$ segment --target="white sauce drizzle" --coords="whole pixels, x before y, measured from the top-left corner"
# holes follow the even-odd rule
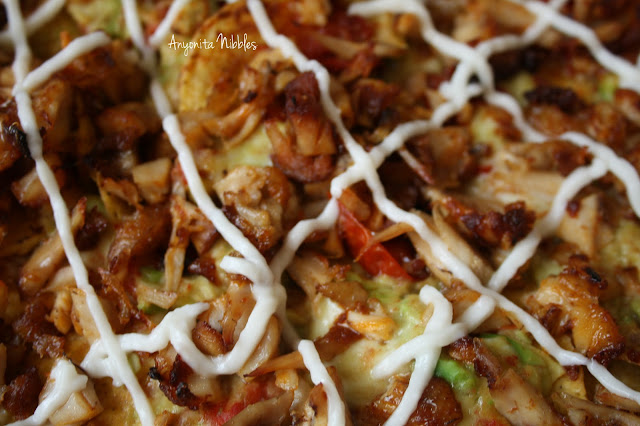
[[[590,150],[592,154],[606,165],[608,170],[617,177],[624,184],[630,204],[637,216],[640,217],[640,178],[635,168],[625,159],[618,156],[612,149],[605,145],[596,142],[587,136],[583,134],[575,132],[567,132],[559,136],[560,139],[566,140],[576,145],[586,147]],[[514,119],[514,123],[529,141],[539,143],[547,139],[544,135],[531,127],[523,118],[522,110],[515,99],[511,96],[505,93],[499,93],[495,92],[484,96],[489,103],[500,107],[510,113]]]
[[[177,152],[180,163],[191,193],[199,207],[214,225],[218,231],[232,246],[236,250],[242,254],[244,258],[225,257],[221,266],[229,272],[242,274],[251,279],[255,285],[267,285],[273,281],[273,276],[264,258],[248,239],[242,234],[240,230],[231,224],[222,211],[215,206],[205,189],[194,161],[193,156],[180,130],[178,119],[176,115],[168,115],[163,118],[163,128],[168,135],[174,148]],[[162,101],[157,103],[161,105]]]
[[[212,222],[220,234],[238,251],[246,257],[242,258],[226,256],[221,263],[221,267],[228,272],[240,274],[248,277],[253,282],[252,291],[256,304],[248,319],[247,325],[241,333],[238,341],[231,352],[216,358],[216,362],[218,374],[228,374],[238,371],[244,364],[260,341],[265,330],[269,317],[277,310],[278,300],[273,289],[273,276],[264,258],[236,227],[232,225],[220,210],[215,206],[204,188],[191,153],[179,128],[178,118],[174,115],[169,115],[163,121],[163,127],[176,151],[184,174],[187,180],[191,193],[202,211]]]
[[[329,73],[318,61],[310,61],[300,52],[292,41],[285,37],[276,33],[263,5],[260,1],[248,0],[247,6],[262,37],[269,46],[279,48],[284,56],[291,58],[296,66],[301,71],[312,71],[316,77],[319,86],[323,108],[329,119],[334,123],[353,159],[360,150],[368,160],[366,154],[352,137],[342,122],[339,109],[333,102],[329,94]],[[340,397],[331,378],[326,372],[314,345],[310,342],[301,341],[298,347],[305,364],[310,371],[312,379],[314,383],[322,382],[327,398],[329,407],[333,407],[330,411],[328,423],[332,425],[343,425],[345,421],[344,403]],[[276,272],[273,276],[279,280],[286,265],[293,257],[295,251],[310,232],[317,226],[329,225],[337,218],[337,204],[333,201],[328,203],[320,217],[316,220],[304,221],[293,229],[286,238],[284,246],[275,258]],[[279,307],[279,318],[284,321],[287,340],[297,339],[293,330],[287,323],[284,308],[285,299],[281,297]]]
[[[485,100],[489,103],[505,110],[512,116],[513,122],[520,131],[525,139],[529,142],[539,143],[547,140],[546,136],[532,127],[525,121],[522,110],[518,104],[515,98],[505,93],[493,92],[485,95]]]
[[[434,252],[453,273],[475,288],[483,289],[479,281],[467,266],[454,257],[445,245],[424,223],[419,217],[400,209],[387,199],[377,174],[372,160],[356,142],[346,129],[341,119],[337,108],[330,98],[328,90],[329,85],[328,74],[324,68],[318,69],[319,64],[315,61],[308,61],[298,50],[290,40],[276,33],[268,18],[261,2],[253,0],[248,0],[248,7],[264,40],[272,47],[277,47],[282,51],[283,55],[292,59],[299,70],[304,71],[308,70],[313,71],[318,82],[326,114],[336,127],[354,161],[350,168],[351,178],[339,177],[332,182],[332,197],[337,199],[347,183],[356,180],[365,179],[374,196],[374,200],[382,212],[388,217],[393,217],[395,221],[409,223],[420,235],[425,241],[429,241]],[[413,372],[421,377],[429,377],[432,373],[432,369],[428,363],[417,361]],[[405,422],[416,407],[417,401],[401,402],[402,408],[395,421],[402,415]],[[443,121],[451,114],[455,113],[457,109],[455,105],[446,105],[439,109],[437,119]],[[415,382],[410,392],[405,392],[405,396],[416,393],[421,394],[427,382],[420,380]],[[425,25],[431,22],[425,10],[421,20]],[[422,122],[416,125],[421,127],[426,125]],[[406,130],[410,130],[412,125],[408,124]],[[465,95],[465,103],[470,95]]]
[[[99,300],[88,280],[87,272],[74,241],[70,226],[69,212],[53,173],[42,156],[42,141],[29,94],[22,87],[31,58],[31,53],[27,41],[23,18],[19,6],[15,0],[4,0],[8,17],[10,33],[16,49],[13,67],[15,82],[14,93],[20,122],[27,138],[30,153],[36,164],[36,172],[50,200],[57,229],[61,239],[66,256],[73,271],[77,286],[85,293],[87,305],[103,343],[106,347],[114,374],[125,384],[131,395],[142,424],[153,425],[153,413],[144,393],[132,370],[129,368],[125,354],[120,348]],[[75,50],[82,53],[82,45],[70,44],[59,55],[64,58]],[[58,71],[49,67],[50,72]]]
[[[226,354],[216,357],[208,357],[203,354],[193,345],[182,345],[183,352],[177,349],[186,362],[200,373],[209,375],[230,374],[237,372],[244,365],[259,343],[265,331],[270,316],[274,314],[283,299],[284,292],[279,290],[274,282],[274,277],[265,259],[255,247],[226,217],[222,211],[215,206],[204,187],[191,152],[182,134],[177,116],[172,113],[171,105],[161,85],[155,76],[156,63],[153,57],[153,49],[145,43],[135,1],[123,0],[124,12],[128,29],[136,46],[143,53],[144,63],[152,77],[150,90],[153,101],[159,114],[163,120],[163,128],[176,152],[191,193],[199,207],[221,235],[234,249],[242,254],[244,258],[226,256],[220,266],[228,272],[244,275],[253,282],[252,291],[256,303],[233,349]],[[181,329],[182,333],[174,334],[171,341],[174,346],[180,342],[191,338],[191,333]],[[180,9],[175,9],[164,20],[170,28],[171,20],[176,17]],[[152,340],[157,343],[162,341],[160,332]],[[163,319],[158,328],[165,324]]]
[[[154,32],[149,38],[149,44],[152,46],[157,48],[164,40],[171,29],[171,26],[182,10],[191,0],[174,0],[171,5],[165,16]]]
[[[247,361],[246,353],[251,355],[257,343],[252,342],[253,336],[262,337],[266,326],[264,318],[269,318],[273,312],[271,306],[277,302],[271,299],[261,303],[259,298],[246,325],[247,329],[257,329],[255,333],[242,333],[233,350],[224,356],[213,357],[203,354],[195,345],[191,337],[193,328],[195,327],[197,316],[206,311],[210,305],[203,303],[190,304],[176,309],[166,314],[162,321],[149,334],[131,333],[117,336],[121,349],[126,352],[143,352],[152,353],[163,349],[170,343],[186,363],[200,375],[212,377],[222,374],[231,374],[237,372]],[[99,339],[91,347],[82,364],[83,368],[95,377],[103,377],[110,376],[110,367],[105,349],[102,343]],[[262,293],[258,290],[257,297],[261,298],[272,299],[271,293]]]
[[[328,404],[327,408],[328,414],[328,425],[343,426],[346,422],[344,403],[333,381],[320,358],[313,342],[308,340],[301,340],[297,348],[303,358],[303,362],[309,371],[313,383],[317,385],[321,383],[327,396]]]
[[[24,22],[24,29],[27,35],[29,35],[41,28],[46,23],[52,19],[62,8],[67,0],[48,0],[35,10]],[[0,31],[0,43],[5,44],[13,42],[9,29],[4,30]]]
[[[579,354],[561,349],[537,320],[497,292],[484,288],[468,267],[449,252],[445,244],[416,216],[400,209],[386,198],[376,170],[388,155],[400,147],[406,139],[441,125],[471,98],[483,92],[489,102],[505,105],[524,135],[534,142],[546,139],[524,121],[520,108],[510,96],[493,91],[493,75],[487,59],[492,53],[531,43],[550,25],[580,39],[603,65],[620,76],[623,85],[637,90],[640,80],[637,69],[604,49],[591,30],[557,13],[564,0],[555,0],[549,5],[526,1],[525,5],[538,19],[520,36],[503,36],[481,43],[475,49],[436,31],[426,8],[415,1],[400,2],[383,0],[354,4],[349,12],[371,15],[386,11],[413,13],[420,19],[425,40],[460,61],[452,80],[441,85],[441,92],[450,100],[435,111],[431,120],[401,124],[369,154],[355,141],[342,122],[339,110],[329,95],[329,74],[319,62],[308,60],[288,38],[276,33],[260,1],[248,0],[247,5],[264,40],[291,58],[299,71],[313,71],[319,84],[324,111],[335,126],[355,164],[331,183],[332,198],[318,218],[299,222],[287,236],[283,247],[268,267],[264,258],[211,201],[199,176],[195,163],[164,91],[155,77],[154,48],[163,40],[173,21],[187,1],[177,0],[146,45],[134,0],[122,0],[125,20],[133,42],[143,55],[143,64],[152,77],[151,94],[172,144],[176,150],[191,192],[200,208],[223,236],[245,259],[226,257],[221,264],[228,272],[239,273],[251,279],[256,305],[234,349],[224,357],[209,357],[199,352],[190,338],[195,318],[207,308],[206,304],[189,305],[170,312],[149,335],[133,334],[114,336],[92,287],[88,284],[85,268],[70,237],[68,212],[50,170],[41,158],[41,140],[30,124],[36,123],[27,91],[45,81],[48,75],[66,64],[61,57],[45,70],[34,72],[24,79],[30,56],[23,23],[14,1],[5,0],[10,17],[10,30],[16,49],[14,68],[16,79],[15,97],[39,176],[49,194],[64,247],[80,288],[86,287],[87,299],[102,338],[92,347],[83,364],[99,377],[108,375],[128,385],[143,424],[154,418],[138,382],[127,384],[128,377],[135,379],[124,358],[124,351],[156,351],[171,343],[186,361],[201,374],[228,374],[238,371],[261,339],[269,317],[277,310],[292,341],[297,341],[297,336],[284,319],[284,289],[276,283],[297,249],[313,230],[332,226],[337,217],[337,199],[345,188],[356,181],[364,179],[371,189],[375,201],[385,215],[412,226],[453,274],[482,295],[461,317],[459,323],[451,324],[451,304],[435,289],[426,286],[420,294],[423,303],[434,305],[434,313],[421,336],[409,342],[387,357],[374,371],[378,374],[391,374],[410,359],[416,359],[414,372],[404,397],[388,424],[401,424],[409,418],[432,374],[442,347],[474,329],[492,313],[495,305],[514,313],[542,346],[563,365],[585,365],[609,390],[640,402],[640,395],[617,380],[601,365]],[[568,200],[585,185],[610,170],[624,182],[634,210],[640,213],[640,182],[634,168],[610,150],[579,134],[571,133],[562,136],[574,143],[590,147],[596,158],[590,167],[576,170],[562,185],[551,210],[527,238],[534,251],[541,237],[556,227]],[[327,394],[330,410],[329,424],[345,424],[344,405],[312,342],[303,340],[297,345],[314,383],[322,383]],[[492,287],[499,289],[509,278],[507,271],[516,263],[508,259],[503,273],[494,275]],[[53,16],[63,2],[51,0],[41,7],[43,16]],[[47,20],[34,15],[27,22],[27,32]],[[483,86],[468,83],[473,72],[478,76]],[[87,43],[78,43],[89,51]]]
[[[418,16],[422,24],[424,38],[442,51],[447,52],[461,61],[450,86],[444,85],[441,89],[446,95],[448,90],[452,102],[440,107],[431,122],[409,123],[397,128],[369,157],[349,134],[341,120],[339,111],[329,96],[329,75],[317,61],[309,61],[288,38],[276,33],[261,3],[255,0],[248,0],[248,7],[263,38],[272,47],[279,48],[285,56],[290,57],[300,71],[313,71],[318,81],[326,114],[336,127],[354,161],[348,172],[332,182],[332,195],[336,200],[345,187],[357,180],[364,178],[374,194],[375,201],[386,215],[413,225],[423,239],[430,242],[434,251],[454,274],[484,294],[488,293],[494,299],[482,298],[485,308],[483,315],[475,314],[471,308],[465,315],[476,317],[476,326],[492,312],[495,298],[503,308],[514,312],[538,340],[560,361],[585,365],[610,389],[632,397],[636,394],[611,376],[606,369],[578,354],[562,350],[548,333],[535,319],[500,295],[483,288],[468,267],[460,262],[448,251],[446,246],[422,223],[416,223],[416,217],[399,209],[385,197],[375,170],[388,154],[392,152],[413,134],[417,134],[434,125],[440,125],[482,89],[467,84],[473,70],[477,73],[490,97],[493,93],[493,76],[486,59],[496,51],[515,47],[534,41],[553,20],[553,16],[537,14],[538,18],[522,37],[506,36],[483,43],[474,49],[450,39],[434,30],[428,12],[415,2],[404,2],[401,8]],[[529,238],[533,242],[537,237],[535,232],[545,234],[557,226],[567,201],[584,186],[607,171],[598,159],[589,169],[576,171],[563,185],[556,198],[552,209]],[[314,229],[330,226],[337,214],[335,203],[331,201],[318,219],[302,222],[292,230],[272,264],[274,275],[278,278],[306,236]],[[438,345],[437,354],[430,358],[421,357],[417,358],[409,390],[405,393],[418,398],[430,377],[442,347],[449,343],[444,339]],[[390,424],[397,421],[403,424],[415,408],[417,402],[404,399],[390,420]],[[385,7],[392,4],[398,11],[398,2],[377,1],[368,3]],[[405,362],[389,357],[384,361],[397,367]],[[526,128],[533,140],[544,140],[532,129]],[[552,11],[562,5],[565,1],[554,1],[548,9]],[[635,178],[625,180],[630,195]],[[362,12],[366,11],[366,3],[352,5]],[[620,159],[614,156],[606,159],[608,164]],[[497,101],[504,100],[499,93],[492,98]],[[438,299],[442,306],[450,305],[447,301]],[[432,343],[436,337],[433,332],[428,335]],[[425,334],[430,331],[427,325]],[[416,380],[416,373],[421,377]]]
[[[9,424],[8,426],[33,426],[45,423],[57,410],[63,406],[74,393],[84,390],[88,382],[87,376],[83,374],[78,374],[75,366],[68,360],[62,358],[57,360],[53,369],[51,370],[49,380],[53,380],[53,387],[41,402],[40,402],[33,415],[26,419]]]
[[[126,352],[138,351],[151,353],[163,349],[171,342],[175,348],[192,368],[202,368],[192,355],[194,345],[192,341],[185,337],[190,335],[192,330],[195,326],[197,316],[207,310],[209,305],[205,303],[199,303],[184,306],[167,313],[160,324],[153,329],[150,334],[131,333],[117,336],[121,348]],[[98,340],[91,347],[83,362],[83,368],[94,377],[103,377],[110,376],[110,367],[108,363],[108,357],[102,341]],[[203,355],[195,348],[198,354]]]
[[[469,280],[474,280],[479,287],[480,282],[466,265],[456,260],[444,244],[424,223],[419,217],[400,209],[387,199],[377,173],[374,161],[353,138],[344,125],[340,116],[339,110],[332,100],[329,94],[329,79],[328,72],[316,61],[309,61],[288,38],[276,33],[261,2],[256,0],[248,0],[247,5],[260,32],[262,37],[269,46],[279,48],[285,57],[291,58],[296,66],[301,71],[312,71],[317,79],[326,115],[334,124],[354,162],[348,172],[332,181],[331,192],[333,199],[338,199],[343,189],[356,180],[365,179],[374,196],[374,200],[382,212],[389,217],[393,217],[396,221],[408,223],[425,239],[432,241],[432,249],[441,257],[449,259],[448,266],[457,271],[458,275],[465,276]],[[445,105],[438,109],[439,114],[434,114],[438,120],[444,122],[449,115],[457,111],[453,105]],[[399,135],[404,131],[410,134],[416,130],[410,124],[398,131]],[[376,160],[383,161],[382,155],[378,154]],[[416,126],[426,126],[426,122],[421,122]],[[414,381],[414,387],[421,383]],[[418,369],[413,371],[422,370],[418,362]],[[320,226],[320,220],[314,223]],[[410,406],[409,402],[405,404],[406,408]],[[334,208],[330,203],[327,208]],[[296,238],[302,240],[301,235]]]
[[[25,77],[20,86],[14,87],[14,93],[21,90],[26,92],[30,92],[45,82],[51,75],[67,66],[75,59],[79,56],[87,53],[101,46],[108,44],[111,40],[105,33],[99,32],[95,32],[72,40],[65,48],[39,66],[38,68],[32,71]]]
[[[401,346],[385,358],[373,370],[373,375],[379,377],[385,377],[395,373],[398,368],[415,358],[414,371],[410,378],[408,386],[400,403],[384,425],[400,426],[405,424],[417,406],[426,387],[432,376],[443,347],[448,345],[467,334],[490,316],[494,309],[495,303],[490,297],[482,296],[467,309],[460,322],[452,324],[453,313],[452,306],[442,294],[433,287],[425,286],[420,290],[420,300],[426,305],[432,305],[433,313],[426,326],[423,335],[413,339]]]
[[[541,16],[548,20],[555,29],[569,36],[579,39],[586,48],[590,51],[593,56],[602,66],[618,75],[621,79],[620,83],[621,87],[632,89],[638,93],[640,90],[640,73],[637,67],[625,60],[613,54],[604,47],[593,30],[584,25],[565,16],[543,3],[536,1],[529,1],[525,2],[517,1],[517,3],[523,4],[526,8],[537,16]]]
[[[565,214],[567,204],[577,195],[580,190],[593,181],[605,175],[608,170],[604,162],[596,157],[589,167],[582,167],[575,170],[564,180],[553,201],[552,206],[543,219],[539,220],[527,237],[518,242],[488,282],[487,287],[499,292],[502,291],[521,266],[532,257],[541,240],[553,234],[560,224]]]
[[[292,260],[295,253],[308,235],[315,231],[328,229],[334,225],[338,216],[338,205],[336,199],[332,198],[325,207],[322,212],[317,218],[299,221],[290,232],[286,236],[282,247],[271,262],[270,267],[275,277],[280,277],[288,265]]]
[[[461,61],[451,82],[443,83],[440,91],[457,105],[462,106],[468,97],[468,83],[472,70],[476,72],[489,97],[496,101],[518,105],[507,95],[498,94],[493,91],[493,77],[486,58],[499,49],[513,48],[520,44],[528,43],[536,39],[557,14],[554,9],[562,5],[564,1],[553,1],[551,6],[543,5],[549,12],[543,16],[538,15],[538,19],[525,33],[523,37],[505,36],[482,43],[475,49],[451,39],[434,30],[426,9],[416,14],[421,22],[423,37],[443,53],[457,58]],[[463,280],[472,289],[493,297],[503,309],[513,312],[543,347],[564,365],[576,364],[585,365],[600,381],[609,390],[639,401],[640,393],[633,391],[612,376],[605,368],[581,355],[562,350],[546,330],[533,317],[499,294],[479,286],[477,279],[466,267],[457,268],[459,261],[453,258],[444,258],[443,263],[448,266],[454,266],[452,273]],[[616,170],[619,176],[627,186],[627,192],[630,198],[638,196],[637,190],[639,183],[636,171],[623,159],[612,157],[607,152],[604,159],[598,156],[602,151],[599,144],[591,143],[597,156],[590,174],[588,172],[585,180],[575,177],[575,182],[571,181],[563,188],[567,191],[572,188],[576,192],[589,183],[593,177],[606,173],[603,164],[611,165],[613,158],[620,165],[625,166],[623,171]],[[366,15],[379,13],[383,11],[404,11],[412,14],[417,2],[398,2],[379,0],[377,1],[358,3],[351,6],[350,11]],[[543,230],[552,226],[560,213],[567,207],[562,202],[564,195],[561,190],[555,201],[555,210],[541,226]],[[518,107],[517,118],[522,129],[537,142],[546,139],[526,124]],[[494,287],[501,287],[499,281],[508,280],[506,271],[510,269],[515,272],[514,263],[525,262],[526,258],[504,265],[503,273],[497,276],[494,282]],[[537,244],[535,232],[520,247],[528,247],[531,255]],[[430,244],[434,252],[443,253],[437,248],[442,241],[424,238],[423,232],[418,232],[422,238]],[[416,362],[414,373],[424,374],[425,364]],[[588,144],[583,135],[574,135],[573,141],[581,140],[583,146]],[[591,52],[600,60],[608,58],[594,50],[592,42]],[[483,61],[487,66],[482,65],[479,61],[480,54],[484,56]],[[636,200],[631,199],[632,204],[636,204]],[[387,204],[393,204],[386,200],[382,200]],[[410,415],[411,411],[407,411],[404,415]],[[380,209],[388,215],[384,208]],[[511,260],[516,259],[516,254]]]
[[[319,87],[325,112],[328,117],[334,124],[354,162],[347,173],[333,180],[331,187],[331,194],[334,199],[338,199],[343,189],[353,181],[364,179],[373,193],[374,200],[384,214],[399,222],[404,222],[409,224],[426,240],[430,241],[434,251],[439,257],[449,260],[444,263],[453,270],[455,275],[464,277],[474,282],[476,287],[481,287],[480,282],[466,265],[459,261],[450,253],[445,245],[424,223],[419,217],[400,209],[386,197],[373,160],[353,138],[344,125],[340,116],[339,110],[332,100],[329,94],[329,79],[328,72],[316,61],[309,61],[288,38],[276,33],[261,2],[256,0],[248,0],[247,5],[260,32],[262,37],[269,46],[279,48],[285,57],[291,58],[296,66],[301,71],[311,71],[315,74]],[[456,112],[455,106],[448,104],[438,109],[438,114],[434,114],[437,120],[445,121],[448,116]],[[426,377],[431,374],[426,368],[426,364],[416,362],[414,373]],[[403,409],[399,412],[406,414],[413,402],[403,402]],[[411,125],[407,124],[399,133],[416,131]],[[411,394],[418,386],[422,386],[421,394],[426,382],[414,382]],[[419,122],[416,127],[428,126],[425,122]],[[382,162],[383,156],[378,154],[376,159]],[[307,223],[320,225],[320,221]],[[409,415],[415,408],[414,404],[412,409],[408,411]],[[328,205],[327,209],[335,207]],[[298,235],[299,241],[303,239]]]
[[[130,35],[131,40],[138,50],[143,54],[143,59],[148,72],[153,70],[152,63],[149,61],[152,55],[152,51],[146,44],[142,27],[137,10],[137,4],[136,0],[121,0],[126,27]]]
[[[474,59],[472,63],[463,58],[462,63],[458,65],[450,82],[444,82],[440,90],[447,97],[463,96],[459,94],[469,90],[465,88],[468,84],[471,75],[475,72],[484,86],[484,92],[487,94],[495,93],[493,73],[488,63],[488,59],[492,54],[522,47],[531,43],[537,39],[548,27],[550,22],[547,17],[538,16],[535,22],[526,29],[522,36],[508,35],[499,36],[482,42],[474,49],[469,53]],[[549,7],[553,10],[560,9],[568,0],[553,0]],[[456,49],[462,51],[468,45],[452,40],[452,43],[457,43]],[[442,50],[445,46],[435,44],[436,48]],[[477,63],[486,64],[486,67],[477,67]],[[460,59],[459,54],[456,58]],[[442,35],[442,37],[449,37]]]
[[[640,218],[640,178],[635,168],[625,159],[617,156],[613,150],[605,145],[597,143],[587,136],[583,134],[575,132],[568,132],[561,135],[561,138],[569,141],[577,145],[587,147],[593,153],[595,157],[604,162],[610,172],[616,176],[625,186],[628,200],[636,215]]]

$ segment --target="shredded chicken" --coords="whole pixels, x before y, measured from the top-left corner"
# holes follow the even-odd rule
[[[225,213],[243,232],[259,250],[265,251],[275,246],[282,237],[284,231],[293,218],[291,214],[295,211],[297,200],[292,185],[278,169],[269,167],[259,167],[241,166],[235,168],[221,181],[216,184],[216,191],[223,203]]]
[[[621,353],[624,348],[624,338],[621,334],[612,316],[599,302],[599,295],[607,286],[607,282],[581,258],[574,258],[569,266],[560,274],[556,276],[551,276],[542,281],[539,290],[533,295],[533,300],[539,304],[538,315],[541,319],[542,323],[556,335],[561,334],[566,330],[570,331],[573,343],[578,350],[588,356],[593,358],[606,365],[609,361]]]
[[[20,279],[20,284],[21,290],[27,294],[32,295],[42,288],[48,279],[52,277],[56,270],[64,259],[65,255],[61,240],[59,235],[56,231],[51,237],[36,249],[22,269]],[[71,229],[74,234],[84,225],[86,206],[86,199],[81,199],[73,210],[71,220]]]
[[[272,157],[274,164],[288,176],[298,181],[308,183],[327,179],[333,171],[334,163],[332,156],[337,150],[337,144],[332,125],[324,116],[320,99],[319,91],[315,77],[310,71],[301,74],[285,87],[285,111],[288,125],[284,130],[280,130],[278,122],[274,120],[266,120],[265,129],[273,146],[273,152]]]

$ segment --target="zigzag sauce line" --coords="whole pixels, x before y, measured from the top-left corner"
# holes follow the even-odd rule
[[[135,4],[132,0],[123,0],[125,18],[134,42],[143,55],[143,64],[152,77],[151,92],[165,129],[177,152],[190,188],[198,205],[228,241],[238,245],[246,259],[226,258],[222,266],[229,271],[242,273],[254,281],[252,289],[258,302],[237,345],[244,352],[255,346],[264,329],[248,338],[247,329],[259,328],[277,307],[279,316],[284,317],[284,289],[275,283],[306,236],[315,229],[333,226],[337,216],[336,200],[347,185],[364,178],[374,194],[375,200],[384,214],[411,225],[425,241],[429,241],[445,265],[471,288],[486,296],[478,300],[475,310],[469,309],[462,317],[462,326],[471,331],[480,320],[493,310],[493,300],[501,307],[516,314],[538,342],[563,364],[584,365],[610,390],[638,401],[638,394],[620,383],[603,367],[579,354],[562,350],[548,333],[535,319],[498,293],[484,287],[468,268],[451,254],[444,243],[431,232],[417,216],[399,209],[386,197],[375,169],[409,137],[441,125],[472,97],[484,91],[489,103],[514,104],[510,96],[493,92],[493,78],[487,59],[492,53],[532,42],[550,23],[557,27],[558,14],[554,11],[563,1],[555,1],[549,6],[530,3],[528,9],[539,11],[537,21],[527,29],[522,37],[505,36],[486,41],[473,49],[434,30],[427,10],[415,1],[406,2],[402,7],[421,18],[424,39],[440,49],[456,55],[460,62],[452,79],[440,88],[451,99],[435,111],[432,120],[402,124],[368,154],[358,145],[342,123],[339,111],[328,94],[329,75],[319,63],[307,60],[288,39],[275,33],[261,3],[255,0],[249,0],[248,5],[265,40],[287,52],[301,71],[314,71],[321,90],[324,110],[342,137],[355,164],[332,182],[331,191],[333,198],[318,218],[300,222],[288,235],[281,250],[268,269],[264,260],[237,230],[211,202],[198,175],[193,158],[162,88],[155,78],[155,65],[152,48],[144,41]],[[191,326],[180,332],[167,331],[164,321],[146,337],[137,335],[118,336],[121,351],[137,350],[140,340],[163,348],[169,342],[200,371],[218,375],[222,371],[234,372],[242,366],[207,357],[190,347],[188,337]],[[573,196],[583,186],[602,175],[608,168],[615,169],[625,161],[600,152],[591,166],[578,169],[566,179],[554,201],[554,206],[562,206],[562,199]],[[330,424],[344,423],[344,407],[311,342],[301,341],[298,346],[314,382],[324,384],[331,405],[339,415],[330,417]],[[410,352],[417,363],[410,384],[412,390],[423,389],[432,374],[431,366],[441,350],[433,349],[430,353]],[[200,303],[179,308],[166,316],[188,324],[204,309]],[[526,124],[519,109],[510,109],[516,123],[530,140],[541,141],[545,138]],[[411,414],[418,401],[403,400],[389,422],[402,422]],[[639,204],[636,180],[623,171],[631,202],[637,213]],[[177,5],[161,24],[151,43],[155,46],[179,11]],[[578,134],[566,134],[565,138],[598,151],[598,145]],[[375,370],[379,373],[399,364],[391,355]],[[365,11],[368,4],[375,4],[383,9],[400,4],[383,0],[357,5]],[[94,356],[106,357],[101,343],[91,348]],[[477,73],[483,86],[468,84],[472,73]],[[440,306],[441,300],[436,296],[431,298],[424,296],[423,302]],[[572,26],[572,31],[594,45],[582,29]],[[425,327],[425,336],[436,338],[432,331],[434,318]],[[21,72],[26,73],[26,64],[16,61],[13,68]],[[636,83],[637,79],[626,71],[625,82]],[[297,337],[291,329],[288,334],[291,341],[297,341]],[[270,31],[268,38],[264,36],[265,24]],[[259,302],[265,298],[270,300],[260,307]],[[596,52],[596,58],[609,58]],[[418,345],[409,342],[407,348]]]
[[[30,153],[36,164],[36,172],[49,198],[54,215],[56,225],[66,256],[73,271],[77,287],[85,293],[86,302],[107,353],[109,366],[118,373],[113,375],[115,384],[125,384],[131,395],[141,422],[145,425],[153,425],[153,416],[151,408],[137,379],[129,367],[125,354],[120,348],[98,297],[88,280],[87,271],[77,248],[70,227],[69,212],[52,171],[42,156],[42,141],[29,94],[23,85],[28,76],[27,72],[31,58],[31,52],[26,37],[26,33],[20,8],[15,0],[4,0],[8,15],[9,29],[16,50],[13,68],[15,83],[13,93],[15,98],[20,121],[27,138]],[[44,64],[46,72],[51,73],[57,71],[56,67],[46,65],[52,63],[60,67],[66,65],[70,53],[75,50],[80,54],[110,42],[107,36],[94,34],[79,39]],[[61,392],[69,392],[69,388],[58,385],[56,388],[57,392],[52,398],[58,397]],[[28,75],[41,75],[37,69]]]
[[[489,67],[477,66],[481,59],[486,62],[489,55],[496,52],[501,48],[512,48],[520,44],[531,42],[542,32],[547,24],[552,23],[551,12],[539,17],[534,25],[527,30],[520,42],[514,36],[505,36],[482,43],[469,56],[469,47],[441,34],[434,35],[434,31],[425,8],[424,13],[417,14],[423,25],[423,37],[440,51],[463,59],[463,63],[459,64],[456,72],[465,78],[458,78],[458,83],[468,81],[472,69],[479,73],[480,79],[483,83],[490,81],[486,89],[489,93],[489,97],[494,94],[492,73],[486,71]],[[562,201],[573,186],[574,195],[583,187],[607,171],[606,165],[614,163],[625,166],[623,172],[610,166],[612,170],[619,174],[624,174],[623,179],[628,188],[627,192],[637,214],[640,210],[636,208],[638,195],[636,190],[640,185],[636,173],[624,159],[612,158],[609,152],[605,153],[602,147],[582,135],[566,135],[572,142],[588,146],[602,156],[603,160],[595,160],[590,169],[574,183],[571,178],[578,176],[581,170],[577,170],[565,181],[554,201],[553,215],[542,221],[537,228],[520,246],[511,259],[515,259],[517,254],[524,252],[525,246],[532,254],[539,241],[541,229],[549,232],[554,223],[560,221],[557,217],[563,210]],[[609,390],[640,402],[640,393],[632,390],[613,377],[606,369],[592,360],[587,359],[581,355],[562,350],[543,327],[530,315],[502,296],[488,289],[475,288],[475,280],[469,281],[463,279],[469,287],[483,294],[493,296],[503,309],[513,312],[530,331],[536,340],[543,346],[562,364],[576,364],[585,365],[600,381]],[[354,4],[350,10],[372,14],[382,11],[396,11],[397,2],[382,0],[377,1]],[[531,135],[535,141],[543,140],[543,136],[528,126],[522,126],[527,134]],[[402,2],[401,9],[413,13],[418,2]],[[444,83],[444,89],[455,86],[455,90],[448,90],[459,98],[465,91],[450,83]],[[506,262],[501,267],[505,273],[507,269],[513,270],[513,266]],[[460,54],[456,55],[450,51],[457,43]],[[564,2],[558,1],[546,8],[560,7]],[[525,124],[520,110],[517,124]],[[433,241],[422,238],[432,246]],[[509,95],[497,95],[493,98],[500,98]],[[372,4],[372,10],[367,9],[368,4]],[[458,100],[456,104],[464,104]]]
[[[44,24],[52,19],[62,8],[67,0],[47,0],[24,21],[23,28],[26,35],[29,35],[41,28]],[[0,43],[10,43],[14,40],[9,29],[0,31]]]

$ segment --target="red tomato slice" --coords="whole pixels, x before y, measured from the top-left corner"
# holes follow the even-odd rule
[[[371,231],[364,226],[342,203],[339,203],[340,213],[338,223],[342,237],[346,242],[351,254],[366,271],[373,276],[384,274],[396,278],[412,281],[413,279],[381,243],[371,243],[372,237]]]

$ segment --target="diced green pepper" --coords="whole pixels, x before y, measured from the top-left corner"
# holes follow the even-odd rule
[[[146,302],[142,301],[138,301],[137,308],[141,311],[147,315],[153,315],[167,312],[166,310],[151,303]]]
[[[449,383],[456,390],[468,392],[476,388],[476,376],[460,362],[450,359],[440,359],[437,363],[435,371],[435,376],[441,378]]]
[[[600,81],[598,85],[598,89],[597,93],[598,97],[601,101],[609,102],[613,101],[615,93],[617,89],[618,85],[618,77],[614,74],[606,74]]]
[[[527,347],[530,345],[525,345],[518,341],[510,337],[498,334],[485,333],[481,337],[487,339],[493,339],[500,338],[505,340],[518,357],[523,364],[537,366],[546,366],[544,359],[531,347]]]
[[[407,292],[407,287],[405,283],[400,283],[395,279],[382,274],[372,279],[367,279],[357,272],[349,271],[346,277],[349,280],[359,282],[367,291],[371,297],[378,299],[383,305],[388,306],[401,300],[403,294]],[[354,267],[356,270],[360,268]]]
[[[175,307],[179,307],[185,305],[199,302],[210,301],[220,296],[224,291],[220,288],[212,284],[209,280],[202,276],[195,276],[191,277],[186,277],[182,279],[180,287],[178,291],[178,298],[175,303]]]
[[[538,366],[545,366],[546,364],[540,355],[535,352],[531,347],[525,347],[524,345],[517,341],[508,337],[506,338],[510,345],[516,353],[518,357],[524,364]]]
[[[158,270],[150,267],[140,267],[140,273],[143,280],[149,283],[157,284],[161,282],[164,276],[164,272],[162,270]]]

